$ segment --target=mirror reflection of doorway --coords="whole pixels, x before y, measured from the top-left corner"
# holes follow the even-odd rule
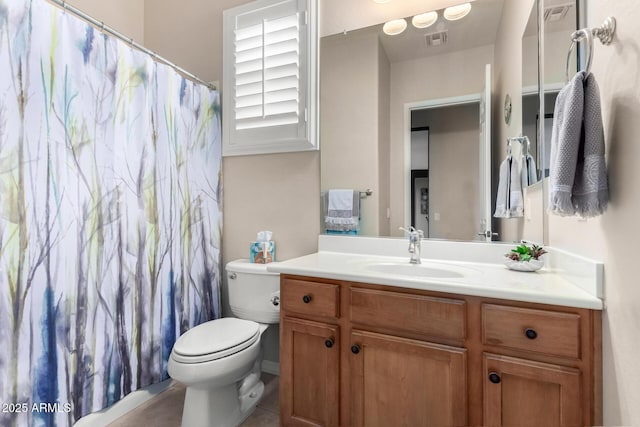
[[[420,230],[423,230],[425,237],[429,237],[429,171],[426,169],[411,170],[412,194],[412,212],[411,225]]]
[[[429,164],[429,126],[412,126],[411,132],[411,225],[416,228],[423,231],[425,237],[429,237],[429,180],[428,176]]]
[[[477,236],[478,219],[480,215],[480,197],[478,193],[479,171],[479,144],[481,132],[478,119],[480,112],[478,101],[428,108],[419,108],[411,110],[411,225],[424,231],[425,237],[460,240],[473,240]]]

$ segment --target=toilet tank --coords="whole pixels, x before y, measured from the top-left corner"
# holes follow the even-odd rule
[[[272,301],[274,297],[280,297],[280,280],[279,273],[267,272],[267,264],[261,264],[251,263],[247,260],[238,260],[227,263],[226,268],[229,302],[232,313],[239,318],[270,324],[279,323],[279,305],[274,305]]]

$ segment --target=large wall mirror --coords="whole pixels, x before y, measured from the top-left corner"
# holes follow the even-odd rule
[[[461,5],[461,0],[394,0],[379,4],[372,0],[321,0],[320,76],[321,86],[321,191],[350,188],[372,193],[360,199],[360,235],[401,236],[400,226],[412,225],[425,231],[425,237],[460,240],[488,240],[517,241],[523,239],[540,242],[544,240],[544,193],[542,180],[549,166],[545,156],[544,128],[553,111],[554,97],[563,82],[564,66],[569,38],[576,24],[576,8],[563,1],[564,11],[546,10],[554,4],[542,5],[541,0],[474,0],[469,6],[448,10],[449,20],[444,16],[447,8]],[[511,142],[512,157],[520,159],[528,151],[536,165],[533,174],[541,182],[522,188],[524,215],[520,218],[494,219],[499,166],[507,154],[507,138],[525,137]],[[544,80],[539,77],[539,23],[551,19],[544,36],[558,38],[545,52]],[[540,113],[540,92],[547,92],[544,115]],[[403,23],[389,24],[385,34],[384,23],[403,18],[407,28],[400,32]],[[544,91],[539,88],[540,80],[545,82]]]

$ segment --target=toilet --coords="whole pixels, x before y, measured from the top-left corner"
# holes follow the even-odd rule
[[[182,419],[182,427],[235,427],[242,423],[256,407],[264,392],[264,384],[260,379],[262,358],[261,337],[269,325],[279,323],[279,274],[268,272],[265,264],[253,264],[243,259],[226,264],[229,300],[232,313],[237,317],[220,318],[198,325],[184,333],[175,343],[168,362],[168,372],[171,378],[187,386]]]

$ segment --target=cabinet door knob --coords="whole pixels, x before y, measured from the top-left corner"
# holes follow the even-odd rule
[[[302,298],[303,302],[306,304],[310,303],[312,299],[311,295],[304,295]]]
[[[536,339],[537,337],[537,333],[534,329],[530,328],[525,329],[525,333],[526,337],[532,340]]]
[[[490,372],[489,375],[489,381],[495,384],[497,384],[501,382],[501,378],[499,374],[495,372]]]
[[[328,348],[332,348],[335,342],[334,337],[331,337],[325,340],[325,346]]]
[[[358,345],[353,345],[351,348],[352,353],[354,354],[358,354],[360,351],[360,346]]]

